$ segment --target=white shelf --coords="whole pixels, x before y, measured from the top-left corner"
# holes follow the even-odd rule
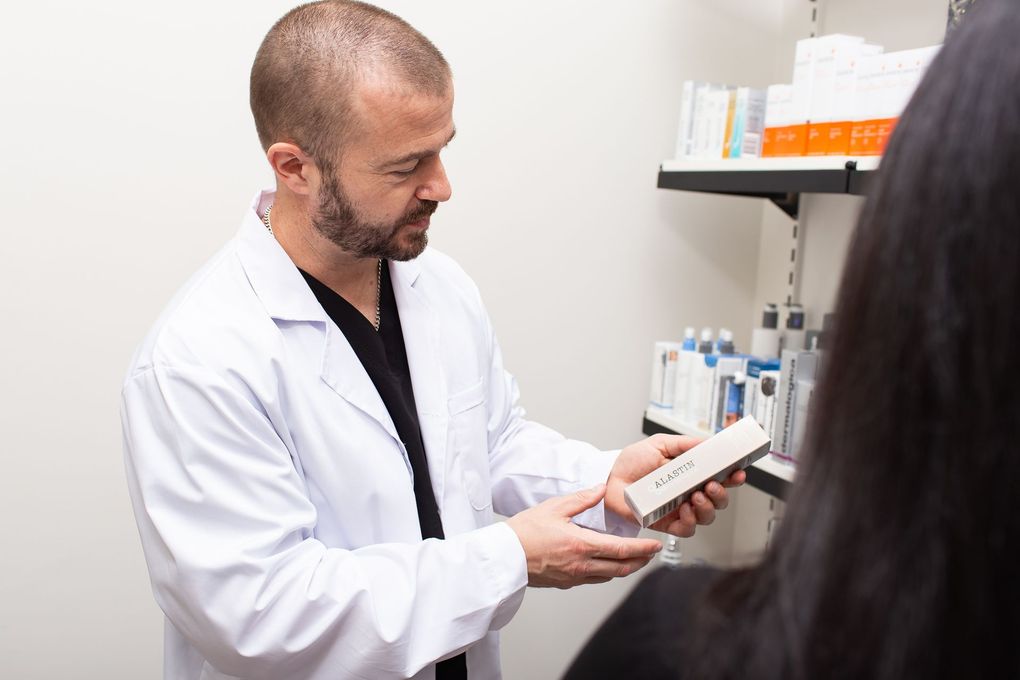
[[[740,159],[714,159],[664,160],[661,165],[661,170],[667,172],[763,171],[767,172],[784,171],[845,170],[848,162],[855,162],[857,171],[868,171],[877,170],[882,157],[876,156],[850,157],[846,156],[807,156],[805,157],[779,157]]]
[[[645,412],[646,419],[662,427],[680,434],[706,438],[714,434],[682,422],[675,417],[670,409],[650,407]],[[793,465],[770,454],[751,464],[756,468],[787,483],[793,483],[795,474],[795,469]]]
[[[705,438],[712,436],[712,433],[682,422],[675,417],[670,409],[654,407],[650,406],[647,410],[645,415],[647,419],[661,426],[669,429],[679,434]]]

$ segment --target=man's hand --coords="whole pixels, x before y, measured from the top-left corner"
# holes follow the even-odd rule
[[[620,454],[609,475],[605,497],[605,509],[623,517],[636,521],[631,510],[624,500],[624,488],[704,440],[695,437],[676,435],[657,434],[624,448]],[[728,495],[724,487],[733,487],[744,483],[746,476],[745,471],[737,470],[723,484],[713,481],[706,484],[704,492],[695,492],[690,501],[682,504],[670,514],[653,524],[650,528],[682,537],[693,536],[697,524],[707,525],[714,521],[716,510],[724,509],[728,504]]]
[[[650,539],[622,538],[603,534],[580,527],[571,521],[572,517],[596,505],[605,496],[605,484],[593,488],[547,500],[508,519],[507,523],[517,534],[526,554],[529,585],[540,587],[555,587],[564,589],[586,583],[600,583],[635,572],[647,564],[662,547],[659,541]]]

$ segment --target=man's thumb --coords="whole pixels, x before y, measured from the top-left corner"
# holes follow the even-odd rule
[[[560,508],[564,515],[568,517],[572,517],[585,511],[595,506],[605,497],[606,485],[602,483],[590,488],[581,490],[561,497],[563,502]]]

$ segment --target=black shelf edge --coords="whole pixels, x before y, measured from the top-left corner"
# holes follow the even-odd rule
[[[658,171],[658,188],[771,198],[776,196],[783,197],[791,193],[828,193],[843,194],[847,192],[851,171],[846,169],[825,170],[780,170]]]
[[[849,174],[847,193],[852,195],[865,196],[870,192],[874,185],[877,175],[877,171],[851,171]]]
[[[803,193],[821,193],[865,196],[873,186],[877,170],[857,170],[852,161],[846,169],[731,170],[658,170],[657,188],[770,199],[791,216],[796,218],[797,202],[796,197]]]
[[[752,465],[745,469],[747,476],[746,483],[776,498],[783,500],[787,498],[790,487],[790,482]],[[656,434],[679,434],[673,430],[643,417],[642,428],[643,433],[650,436]]]

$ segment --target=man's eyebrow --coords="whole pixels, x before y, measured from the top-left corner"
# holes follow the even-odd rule
[[[379,167],[387,167],[400,165],[426,157],[437,153],[454,139],[456,132],[455,128],[440,149],[431,149],[413,152],[400,157],[396,159],[385,161]]]

